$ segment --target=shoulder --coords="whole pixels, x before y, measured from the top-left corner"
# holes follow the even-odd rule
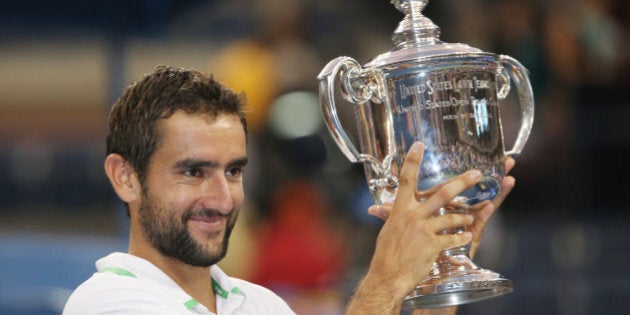
[[[295,314],[285,300],[272,291],[262,286],[241,279],[231,278],[234,282],[243,292],[247,296],[246,300],[251,306],[255,306],[259,313],[257,314]]]
[[[269,289],[260,285],[241,279],[235,278],[231,278],[235,285],[239,288],[249,296],[251,295],[263,297],[275,300],[285,301],[275,293]]]
[[[241,302],[235,302],[239,305],[239,314],[259,314],[282,315],[294,315],[295,313],[283,299],[275,293],[264,287],[245,280],[229,276],[222,271],[220,267],[216,265],[210,268],[213,281],[217,281],[220,290],[227,291],[226,296],[228,301],[243,301]]]
[[[65,315],[82,314],[102,314],[106,313],[127,314],[136,314],[146,312],[150,310],[151,314],[171,314],[180,312],[178,303],[171,303],[171,298],[159,290],[136,278],[132,277],[108,273],[95,273],[93,276],[83,283],[72,293],[65,306],[63,313]]]

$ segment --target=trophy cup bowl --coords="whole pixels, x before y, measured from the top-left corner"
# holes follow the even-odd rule
[[[488,53],[464,44],[443,43],[439,38],[439,28],[420,13],[428,1],[394,0],[391,2],[406,15],[392,36],[395,46],[392,50],[378,56],[363,66],[350,57],[338,57],[329,62],[318,75],[320,103],[324,120],[337,145],[351,162],[363,163],[368,186],[376,204],[394,202],[398,182],[398,174],[410,145],[416,141],[423,141],[425,149],[417,187],[421,192],[472,169],[482,171],[482,181],[456,197],[451,204],[440,209],[436,215],[451,213],[467,213],[470,206],[498,196],[505,173],[504,164],[505,156],[517,156],[525,145],[533,123],[534,109],[533,94],[526,70],[518,61],[508,56]],[[442,252],[429,275],[408,295],[403,304],[404,308],[431,308],[470,303],[512,292],[512,283],[495,272],[477,267],[468,256],[469,246],[463,246]],[[521,125],[512,150],[505,151],[500,111],[501,102],[509,94],[512,83],[517,89],[521,116]],[[353,105],[361,151],[353,144],[340,121],[335,102],[335,93],[337,89],[345,101]],[[443,233],[459,233],[465,231],[464,227]]]

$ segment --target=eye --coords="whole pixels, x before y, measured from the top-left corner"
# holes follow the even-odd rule
[[[183,174],[188,177],[203,177],[203,173],[202,169],[198,168],[193,168],[184,171]]]
[[[241,177],[243,172],[244,172],[244,168],[243,166],[239,166],[237,167],[233,167],[229,169],[226,171],[226,175],[229,177],[239,178]]]

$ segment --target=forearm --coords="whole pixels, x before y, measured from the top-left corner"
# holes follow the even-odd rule
[[[394,289],[385,284],[376,277],[372,276],[369,273],[361,282],[354,294],[346,310],[345,315],[384,315],[393,314],[398,315],[401,311],[403,297],[397,297],[401,295],[390,289]]]
[[[373,282],[367,276],[361,283],[351,300],[344,315],[396,314],[400,314],[404,297],[399,298],[394,294],[381,284]],[[455,315],[457,311],[457,306],[429,309],[414,309],[411,315]]]
[[[345,315],[389,315],[387,314],[397,315],[401,312],[403,300],[407,294],[394,283],[387,283],[387,279],[371,273],[368,273],[359,285],[350,302],[346,310]],[[450,307],[429,309],[414,309],[411,315],[455,315],[457,311],[457,305]]]

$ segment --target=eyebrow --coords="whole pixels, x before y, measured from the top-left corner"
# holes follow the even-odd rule
[[[248,164],[248,159],[247,157],[243,157],[234,160],[229,163],[228,164],[229,167],[238,166],[243,167]]]
[[[218,168],[219,164],[215,162],[201,159],[188,158],[177,162],[174,166],[175,169],[183,169],[208,168]],[[248,157],[241,157],[243,158],[238,158],[231,161],[227,164],[228,167],[239,166],[245,166],[248,162]]]

